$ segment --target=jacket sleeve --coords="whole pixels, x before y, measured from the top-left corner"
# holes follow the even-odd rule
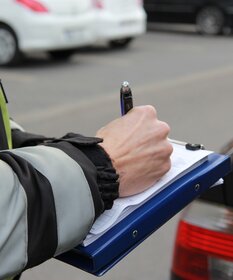
[[[48,259],[72,248],[81,242],[87,234],[95,219],[106,209],[111,208],[114,199],[118,197],[118,176],[115,171],[108,156],[98,144],[102,139],[87,137],[73,133],[59,139],[47,139],[38,145],[12,149],[0,152],[0,193],[0,223],[1,227],[0,242],[0,280],[18,274],[24,270],[40,264]]]

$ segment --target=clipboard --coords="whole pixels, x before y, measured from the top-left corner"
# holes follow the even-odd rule
[[[216,182],[228,174],[231,170],[231,164],[229,156],[214,153],[209,155],[206,161],[188,173],[169,185],[163,190],[151,198],[106,232],[91,244],[85,247],[80,245],[73,249],[56,257],[57,259],[97,276],[101,276],[104,274],[160,227],[170,219],[191,202],[212,186]]]

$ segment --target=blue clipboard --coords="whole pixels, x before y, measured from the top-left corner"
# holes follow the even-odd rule
[[[68,252],[55,257],[60,260],[94,275],[99,276],[103,275],[142,242],[160,227],[186,206],[208,189],[217,181],[229,173],[231,169],[230,157],[213,153],[208,156],[207,160],[199,166],[191,171],[168,186],[163,190],[150,199],[105,233],[98,239],[86,247],[80,245]]]

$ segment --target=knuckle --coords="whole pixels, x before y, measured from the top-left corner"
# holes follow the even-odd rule
[[[154,107],[151,105],[145,105],[144,107],[145,113],[149,115],[149,116],[156,117],[157,117],[157,112],[155,108],[156,107]]]
[[[170,159],[168,160],[162,164],[160,169],[159,176],[160,177],[162,177],[164,175],[170,170],[171,166],[171,160]]]
[[[163,148],[161,152],[165,161],[169,159],[170,159],[170,157],[173,151],[173,149],[172,145],[168,142],[166,142],[163,146]]]
[[[155,108],[156,107],[154,107],[151,105],[145,105],[141,106],[137,106],[132,109],[139,114],[141,114],[147,117],[153,118],[157,118],[157,112]]]
[[[173,147],[167,140],[167,151],[169,158],[173,152]]]
[[[170,132],[170,127],[166,122],[160,121],[160,128],[163,133],[165,134],[163,135],[168,135]]]
[[[163,175],[169,171],[171,167],[171,161],[169,158],[168,161],[167,159],[165,163],[164,161],[163,167],[161,171],[161,172]]]
[[[147,109],[149,114],[156,118],[157,118],[157,110],[155,109],[156,108],[150,105],[147,105]]]

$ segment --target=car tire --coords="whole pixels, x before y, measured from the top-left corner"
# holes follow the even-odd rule
[[[0,24],[0,66],[8,66],[17,64],[21,60],[22,56],[18,46],[18,40],[14,32],[11,28],[6,25],[2,24]]]
[[[213,6],[209,6],[200,10],[197,15],[196,19],[196,23],[198,31],[202,34],[209,35],[217,35],[222,33],[223,31],[224,26],[225,22],[225,17],[223,12],[217,7]]]
[[[124,48],[128,47],[131,42],[132,42],[133,38],[123,38],[125,39],[111,40],[109,43],[110,48]]]
[[[57,60],[62,60],[60,61],[65,60],[63,61],[68,60],[69,60],[74,53],[74,50],[55,50],[53,51],[49,51],[49,54],[52,59]]]

